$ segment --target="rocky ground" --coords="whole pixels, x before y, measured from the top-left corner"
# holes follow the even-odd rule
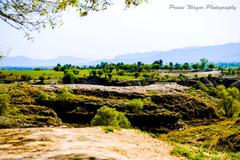
[[[53,85],[37,85],[38,87],[42,87],[48,89],[57,89],[62,87],[65,86],[69,87],[71,89],[90,90],[95,90],[108,91],[124,93],[140,93],[142,94],[150,92],[159,93],[169,93],[182,92],[188,87],[181,86],[183,85],[178,85],[177,83],[173,82],[171,83],[168,82],[164,83],[159,83],[146,86],[137,86],[123,87],[111,86],[95,85],[81,84],[77,84]]]

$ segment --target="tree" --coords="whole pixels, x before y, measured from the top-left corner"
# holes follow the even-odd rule
[[[53,70],[56,71],[61,71],[62,66],[60,65],[62,64],[56,64],[58,65],[54,67]]]
[[[0,19],[7,23],[11,26],[16,29],[21,30],[30,38],[29,33],[33,31],[39,31],[44,28],[48,26],[54,28],[62,24],[61,13],[70,7],[76,8],[80,16],[86,16],[89,12],[103,10],[107,9],[111,4],[111,0],[53,0],[0,0]],[[136,6],[140,4],[143,0],[125,0],[126,7],[130,7],[130,6],[134,5]]]
[[[198,70],[200,68],[200,64],[198,63],[194,64],[192,66],[193,69]]]
[[[188,70],[190,67],[188,63],[185,63],[182,65],[183,69]]]
[[[216,87],[216,93],[218,98],[221,98],[221,103],[220,103],[224,111],[226,117],[232,117],[236,114],[239,114],[240,110],[240,93],[238,89],[234,87],[225,89],[225,86],[221,85]]]
[[[203,71],[206,66],[208,62],[208,59],[204,58],[202,58],[201,60],[200,58],[201,65],[200,66]]]
[[[163,65],[163,60],[161,58],[160,60],[154,61],[153,65],[154,64],[159,64],[161,69]]]
[[[212,63],[211,62],[208,66],[210,70],[214,70],[212,69],[215,68],[215,65]]]
[[[174,66],[175,69],[182,69],[181,65],[178,63],[177,62]]]

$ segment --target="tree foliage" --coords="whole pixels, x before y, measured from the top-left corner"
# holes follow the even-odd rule
[[[118,111],[114,108],[110,108],[106,106],[104,106],[99,109],[98,109],[96,114],[94,118],[92,119],[91,124],[95,126],[111,126],[115,127],[128,128],[130,127],[130,123],[126,117],[125,117],[124,113]]]
[[[240,110],[240,93],[238,89],[234,87],[230,88],[225,88],[225,86],[221,85],[219,86],[217,86],[217,97],[221,98],[221,105],[225,113],[225,116],[229,117],[233,117],[235,114],[239,114]]]
[[[29,32],[34,31],[39,31],[44,28],[48,26],[54,28],[62,24],[61,13],[68,8],[74,8],[78,11],[80,16],[86,16],[89,12],[102,10],[106,9],[112,4],[110,0],[0,0],[0,19],[7,23],[11,26],[17,29],[25,32],[29,38]],[[125,0],[126,7],[129,7],[133,5],[138,5],[144,0]]]

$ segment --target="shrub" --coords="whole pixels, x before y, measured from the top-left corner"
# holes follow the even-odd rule
[[[140,74],[139,72],[135,72],[134,75],[135,78],[137,78],[141,75]]]
[[[62,87],[59,91],[57,95],[57,99],[63,101],[67,100],[74,97],[74,94],[72,93],[72,89],[71,91],[68,87]]]
[[[79,74],[79,70],[75,70],[77,69],[73,70],[73,72],[76,76],[77,75]]]
[[[30,75],[24,74],[22,75],[21,76],[21,81],[30,81],[32,78]]]
[[[96,114],[94,118],[92,119],[91,124],[94,126],[111,126],[115,127],[128,128],[130,127],[130,123],[126,117],[125,117],[124,113],[118,111],[114,108],[110,108],[106,106],[104,106],[99,109],[98,109]]]
[[[143,101],[140,99],[134,99],[128,102],[128,106],[130,107],[133,112],[138,112],[143,109],[144,105]]]
[[[62,77],[63,83],[68,84],[74,83],[76,79],[75,74],[73,73],[74,72],[68,71],[64,73],[64,77],[63,78]]]
[[[38,96],[37,101],[41,103],[43,103],[49,101],[50,98],[48,94],[44,92],[41,92]]]
[[[102,70],[98,70],[97,73],[99,76],[100,78],[104,73],[104,71]]]
[[[40,76],[39,77],[40,83],[43,84],[45,79],[47,79],[42,75]]]
[[[118,70],[117,75],[122,76],[126,75],[125,74],[125,71],[121,70],[122,71],[119,71]]]
[[[0,115],[4,114],[3,113],[9,105],[10,99],[9,95],[7,94],[0,94]]]
[[[110,73],[107,74],[107,75],[110,80],[111,80],[113,75]]]
[[[90,76],[96,77],[97,75],[97,71],[95,70],[91,70],[90,72]]]

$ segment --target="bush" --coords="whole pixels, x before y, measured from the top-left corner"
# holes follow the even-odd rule
[[[9,105],[10,99],[9,95],[7,94],[0,94],[0,115],[4,114],[3,113]]]
[[[74,83],[76,79],[75,74],[72,72],[68,71],[64,73],[64,77],[62,78],[63,82],[63,83],[68,84]]]
[[[58,93],[57,95],[57,99],[63,101],[67,100],[74,97],[74,94],[72,93],[72,89],[71,91],[68,87],[62,87]]]
[[[41,92],[38,96],[37,101],[40,103],[44,103],[48,101],[49,101],[50,97],[47,93],[43,92]]]
[[[99,109],[98,109],[96,114],[94,118],[92,119],[91,124],[91,125],[96,126],[111,126],[115,127],[128,128],[130,127],[130,123],[126,117],[125,117],[124,113],[118,111],[114,108],[110,108],[106,106],[104,106]]]
[[[28,81],[32,80],[32,77],[30,75],[24,74],[22,75],[21,76],[21,81]]]
[[[134,77],[137,78],[141,75],[140,74],[139,72],[134,72]]]
[[[128,106],[132,108],[130,109],[134,112],[138,112],[143,109],[144,105],[143,101],[140,99],[134,99],[128,102]]]
[[[121,70],[122,71],[119,71],[118,70],[117,75],[122,76],[126,75],[125,74],[125,71]]]
[[[42,75],[40,76],[39,77],[40,83],[43,84],[45,83],[43,82],[47,79]]]

